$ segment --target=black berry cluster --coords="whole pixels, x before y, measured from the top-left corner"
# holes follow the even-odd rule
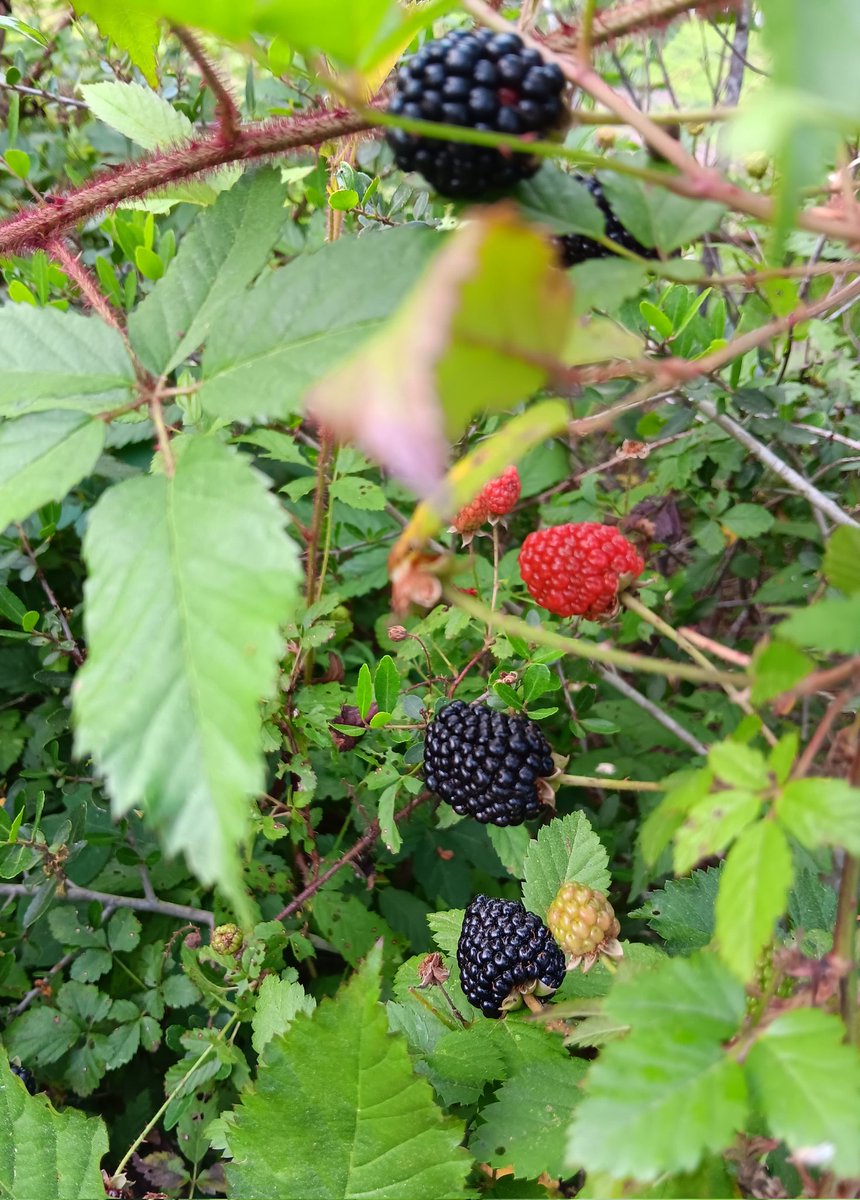
[[[480,822],[503,826],[518,825],[537,816],[542,808],[537,782],[552,775],[555,769],[550,745],[536,724],[524,716],[510,716],[485,706],[470,706],[460,701],[454,701],[443,709],[428,728],[424,754],[424,769],[427,786],[461,815],[472,816]]]
[[[488,1017],[498,1018],[516,997],[516,991],[539,985],[543,995],[556,990],[564,978],[566,966],[564,956],[546,927],[537,916],[527,911],[521,903],[477,895],[466,910],[457,949],[457,958],[463,991],[470,1003]]]
[[[630,233],[615,215],[597,178],[592,176],[577,175],[574,177],[588,189],[604,216],[605,220],[605,235],[620,246],[644,258],[653,259],[659,256],[654,248],[646,248]],[[613,254],[610,249],[588,237],[578,234],[561,235],[556,239],[563,265],[568,268],[589,259],[608,257]]]
[[[399,70],[389,112],[409,118],[450,124],[487,132],[542,137],[560,126],[564,109],[562,95],[566,80],[557,65],[545,62],[537,50],[525,47],[518,35],[481,30],[472,32],[458,31],[428,43]],[[474,199],[509,189],[535,173],[541,163],[531,155],[494,148],[427,138],[393,128],[387,135],[400,169],[420,172],[437,191],[449,197]]]

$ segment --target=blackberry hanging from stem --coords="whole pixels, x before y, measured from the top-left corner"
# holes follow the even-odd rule
[[[457,31],[425,44],[400,70],[388,111],[393,115],[460,126],[478,131],[542,138],[560,128],[566,110],[562,98],[566,83],[559,66],[546,62],[535,48],[526,47],[518,35],[484,30]],[[537,157],[504,149],[425,137],[394,128],[385,134],[401,170],[419,172],[439,193],[452,198],[479,199],[509,190],[536,172],[541,162]]]
[[[489,1018],[497,1018],[521,1004],[525,995],[549,995],[559,987],[565,975],[564,955],[539,917],[527,911],[521,903],[477,895],[466,910],[457,949],[457,960],[461,976],[461,987],[469,1002]]]
[[[518,825],[539,815],[543,804],[552,801],[553,789],[546,781],[557,773],[551,747],[536,723],[523,715],[508,715],[483,705],[471,706],[457,700],[444,707],[429,726],[425,742],[424,769],[427,786],[459,814],[473,817],[480,822],[503,826]]]

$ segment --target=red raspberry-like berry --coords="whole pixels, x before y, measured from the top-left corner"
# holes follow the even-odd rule
[[[518,471],[516,466],[511,465],[504,471],[502,475],[490,481],[479,494],[479,498],[483,500],[491,516],[502,516],[511,512],[520,497],[521,489],[521,483]]]
[[[471,535],[488,520],[489,512],[480,492],[477,497],[459,511],[452,523],[451,530],[466,535]]]
[[[552,527],[530,533],[522,545],[519,556],[520,573],[530,594],[539,605],[560,616],[582,616],[595,619],[616,609],[618,592],[643,572],[645,563],[632,544],[615,528],[597,523],[583,522]]]

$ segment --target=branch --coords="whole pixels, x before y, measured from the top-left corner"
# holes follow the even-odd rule
[[[120,322],[120,316],[102,292],[97,283],[79,257],[71,251],[62,238],[50,239],[46,246],[47,252],[60,266],[66,275],[76,284],[84,299],[101,318],[116,329],[125,340],[125,335]]]
[[[250,161],[300,147],[318,145],[330,139],[360,132],[373,127],[373,114],[359,115],[343,108],[319,114],[278,119],[248,125],[238,132],[235,141],[227,145],[219,130],[175,148],[174,146],[118,168],[101,172],[79,188],[62,195],[57,195],[0,222],[0,256],[23,253],[40,247],[66,229],[125,200],[162,189],[173,183],[236,161]]]
[[[595,45],[606,43],[616,38],[644,29],[666,24],[672,19],[692,10],[704,7],[701,0],[633,0],[633,2],[596,14],[591,35],[591,42]]]
[[[276,916],[273,920],[285,920],[293,915],[330,879],[345,866],[359,857],[376,841],[380,833],[379,821],[374,819],[360,839],[343,855],[309,884],[280,912]],[[401,810],[394,814],[395,822],[405,820],[421,804],[431,796],[430,792],[424,791],[407,803]]]
[[[36,577],[45,595],[55,612],[66,639],[70,646],[67,652],[72,659],[76,666],[82,666],[85,660],[85,654],[80,648],[72,632],[65,612],[59,603],[38,561],[23,527],[20,523],[16,523],[16,527],[24,552],[29,559],[34,568]]]
[[[175,33],[199,68],[206,84],[215,97],[220,129],[223,140],[228,145],[234,142],[238,134],[241,121],[240,113],[233,98],[214,65],[210,62],[195,35],[185,28],[175,27]]]
[[[860,523],[767,447],[757,439],[732,418],[719,412],[716,406],[710,401],[701,400],[695,403],[700,412],[716,424],[732,437],[793,490],[806,499],[810,505],[836,524],[860,528]]]
[[[601,668],[599,673],[602,679],[621,694],[634,703],[697,754],[703,757],[707,755],[707,747],[697,738],[677,722],[662,708],[651,701],[615,672]]]
[[[102,904],[128,908],[138,911],[151,912],[207,926],[214,927],[214,914],[208,911],[155,898],[150,899],[115,895],[85,888],[66,880],[59,884],[55,898],[72,902],[81,901],[94,901]],[[0,884],[0,895],[15,897],[32,895],[41,884]]]

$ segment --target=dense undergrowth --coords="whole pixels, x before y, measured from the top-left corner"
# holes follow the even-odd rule
[[[851,0],[604,4],[297,0],[283,3],[159,0],[15,3],[1,21],[0,312],[0,1039],[15,1074],[0,1065],[0,1195],[28,1197],[283,1197],[846,1196],[860,1195],[860,1076],[855,958],[860,820],[860,367],[858,150],[860,25]],[[522,903],[543,922],[563,883],[607,896],[590,901],[608,933],[599,953],[577,953],[558,990],[496,1019],[469,1005],[456,956],[464,911],[479,894]],[[528,135],[529,99],[477,132],[450,107],[444,136],[392,99],[392,67],[451,31],[509,24],[552,70],[532,90],[550,109],[563,94],[566,128],[541,117]],[[507,723],[493,761],[525,770],[533,806],[499,806],[521,824],[490,824],[479,787],[483,736],[449,797],[446,732],[425,787],[424,733],[452,699],[536,723],[554,758]],[[582,560],[569,580],[528,535],[581,522],[612,528],[629,543],[622,576],[587,591]],[[394,164],[435,164],[442,187],[479,144],[510,189],[451,201]],[[515,464],[519,485],[492,512],[482,488]]]

